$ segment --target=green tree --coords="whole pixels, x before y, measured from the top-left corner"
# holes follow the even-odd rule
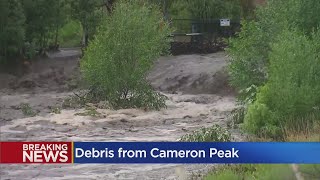
[[[81,62],[81,69],[85,79],[91,88],[90,98],[97,101],[106,100],[115,108],[144,107],[155,109],[159,109],[165,105],[163,96],[153,90],[145,78],[146,74],[152,66],[154,61],[164,52],[169,49],[169,38],[170,30],[168,24],[163,20],[162,15],[159,11],[158,7],[153,6],[148,3],[136,1],[121,1],[116,4],[111,16],[105,19],[100,27],[95,39],[89,45]]]
[[[26,33],[27,41],[31,43],[35,43],[38,48],[42,52],[44,52],[52,41],[57,45],[58,34],[58,30],[64,23],[65,18],[64,9],[65,2],[61,0],[23,0],[25,10],[26,18]]]
[[[252,18],[254,15],[254,8],[255,10],[254,0],[240,0],[241,12],[243,18],[245,19]]]
[[[0,33],[0,62],[5,62],[8,58],[12,58],[20,54],[24,44],[25,34],[24,28],[25,18],[22,5],[21,6],[21,1],[17,0],[3,0],[5,1],[0,1],[0,28],[1,26]]]
[[[242,29],[236,38],[231,39],[229,46],[228,52],[231,57],[229,69],[232,85],[238,89],[240,93],[239,100],[248,107],[244,117],[244,126],[248,131],[259,135],[268,136],[274,138],[283,138],[283,132],[288,129],[299,133],[307,129],[309,130],[314,120],[319,117],[319,111],[314,111],[319,109],[319,72],[319,57],[319,32],[314,33],[320,25],[320,1],[314,0],[307,1],[299,0],[268,0],[267,4],[257,9],[255,20],[247,20],[242,23]]]
[[[203,20],[201,19],[218,19],[222,18],[239,19],[240,17],[240,5],[238,0],[200,0],[196,1],[192,0],[188,0],[188,8],[191,14],[191,18]]]
[[[52,8],[54,10],[53,15],[54,13],[53,20],[53,33],[54,37],[53,38],[53,43],[52,43],[56,49],[59,43],[58,41],[59,37],[59,30],[66,24],[67,20],[67,15],[69,15],[65,12],[68,10],[67,5],[67,1],[63,0],[56,0],[56,2]]]
[[[230,69],[231,83],[242,92],[240,98],[242,101],[252,96],[252,92],[255,93],[252,87],[258,87],[266,83],[268,76],[268,59],[271,48],[270,46],[284,29],[288,28],[290,29],[294,27],[310,35],[314,29],[320,26],[320,1],[316,0],[311,0],[307,1],[301,0],[268,0],[268,3],[264,6],[257,9],[255,21],[243,21],[241,31],[238,36],[230,41],[228,52],[231,56],[231,60],[229,68]]]
[[[165,20],[169,20],[169,10],[172,5],[175,1],[178,1],[176,0],[149,0],[149,2],[153,3],[159,6],[163,14],[163,16]]]
[[[109,4],[102,0],[89,0],[91,1],[85,0],[71,0],[72,16],[81,23],[83,30],[83,42],[85,46],[87,46],[90,39],[92,39],[95,33],[98,26],[99,25],[104,14],[103,7],[109,5]]]
[[[248,112],[245,118],[245,127],[251,132],[260,135],[266,135],[275,138],[281,138],[282,130],[288,127],[296,132],[306,127],[309,129],[309,125],[313,126],[313,120],[319,120],[320,114],[319,103],[320,105],[320,55],[319,50],[320,30],[309,37],[298,31],[290,31],[286,30],[277,38],[276,42],[271,45],[272,49],[270,55],[269,77],[267,83],[261,88],[257,95],[257,100],[248,108]]]

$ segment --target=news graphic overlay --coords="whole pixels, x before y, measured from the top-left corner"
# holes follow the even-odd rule
[[[72,151],[72,142],[1,142],[0,147],[0,163],[72,163],[72,157],[73,159]]]
[[[308,142],[289,143],[265,142],[261,143],[249,142],[210,143],[198,142],[1,142],[0,153],[0,163],[86,163],[129,164],[133,163],[138,164],[152,163],[157,164],[190,164],[194,163],[201,164],[209,164],[220,163],[224,164],[231,163],[238,163],[281,164],[289,163],[304,164],[320,164],[320,142],[306,143]]]

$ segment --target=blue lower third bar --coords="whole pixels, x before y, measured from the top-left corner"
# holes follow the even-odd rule
[[[258,163],[265,164],[269,163],[274,164],[280,163],[283,164],[287,163],[308,164],[320,164],[320,142],[306,143],[308,142],[290,143],[274,143],[276,142],[264,143],[243,142],[235,143],[223,143],[169,142],[74,142],[74,163],[110,163],[115,164],[120,163],[124,164],[129,163],[161,163],[165,164],[194,163]]]

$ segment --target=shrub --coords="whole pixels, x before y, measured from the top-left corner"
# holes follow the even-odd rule
[[[25,58],[30,60],[34,58],[36,55],[36,47],[34,43],[33,42],[29,43],[31,42],[26,42],[24,45],[24,54]]]
[[[251,92],[245,91],[252,86],[260,86],[266,81],[267,77],[266,64],[267,60],[266,60],[268,52],[268,43],[270,40],[265,34],[263,29],[258,27],[259,26],[257,22],[252,22],[242,21],[242,30],[237,39],[230,39],[230,46],[227,50],[231,58],[229,66],[229,69],[231,84],[235,87],[241,92],[239,98],[242,102],[248,97],[249,97]]]
[[[256,134],[260,137],[264,137],[266,138],[270,137],[276,139],[282,138],[281,135],[281,129],[279,126],[275,125],[277,121],[274,119],[276,118],[272,111],[266,106],[268,105],[258,103],[258,102],[253,103],[255,104],[250,105],[247,113],[245,117],[244,126],[246,130],[252,133]]]
[[[84,78],[91,88],[91,92],[90,97],[92,101],[96,101],[107,100],[115,108],[144,107],[152,109],[158,109],[165,106],[165,98],[160,94],[154,91],[146,80],[145,77],[156,59],[163,53],[168,51],[170,43],[168,37],[170,30],[168,24],[162,20],[162,16],[158,7],[137,1],[120,1],[115,6],[115,8],[111,16],[106,18],[100,27],[95,38],[89,45],[81,62],[81,68]]]
[[[242,29],[237,38],[231,39],[228,51],[231,57],[230,65],[229,66],[232,85],[241,90],[240,100],[243,100],[252,94],[246,94],[245,88],[246,89],[253,85],[258,87],[264,85],[268,78],[269,53],[271,52],[271,44],[274,43],[278,36],[282,33],[283,29],[296,27],[300,31],[310,35],[314,29],[320,25],[320,1],[316,0],[305,1],[303,0],[268,0],[267,5],[260,8],[256,11],[256,21],[242,21]]]
[[[187,134],[181,137],[180,141],[189,142],[227,142],[231,140],[231,136],[229,132],[218,125],[213,125],[212,127],[206,128],[202,128],[193,132],[194,133],[188,134]]]
[[[57,114],[61,114],[61,107],[49,107],[51,111],[51,113]]]
[[[269,104],[273,109],[286,116],[292,115],[292,116],[296,117],[300,115],[313,112],[315,107],[319,105],[320,99],[320,58],[319,45],[317,45],[319,42],[320,32],[314,34],[312,38],[309,38],[301,33],[285,31],[280,37],[278,41],[272,45],[272,51],[270,55],[270,76],[268,84],[269,88]]]
[[[213,19],[225,17],[229,18],[238,19],[240,16],[240,5],[239,1],[235,0],[230,0],[226,1],[222,0],[201,0],[195,1],[191,0],[187,0],[188,5],[187,7],[190,13],[192,19],[199,19],[203,20],[208,19]]]
[[[296,31],[285,30],[279,37],[276,42],[271,45],[272,49],[269,58],[270,62],[269,71],[269,80],[260,90],[257,95],[257,100],[249,106],[248,111],[245,117],[245,126],[251,133],[259,134],[263,133],[269,136],[281,136],[280,128],[293,127],[298,130],[302,123],[313,125],[313,123],[307,123],[309,119],[313,121],[318,118],[307,118],[312,114],[317,117],[320,117],[319,105],[320,101],[320,57],[318,41],[320,36],[320,32],[314,33],[311,38]]]
[[[37,112],[34,111],[28,103],[21,103],[20,106],[20,108],[24,115],[29,117],[33,117],[37,115]]]

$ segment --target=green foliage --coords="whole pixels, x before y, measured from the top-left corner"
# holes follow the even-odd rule
[[[231,136],[229,132],[218,125],[213,125],[212,127],[206,128],[202,128],[193,132],[193,133],[185,135],[181,137],[180,141],[189,142],[227,142],[231,140]]]
[[[283,164],[275,165],[265,165],[261,164],[257,165],[249,164],[245,164],[243,165],[233,165],[223,166],[217,169],[215,172],[211,173],[204,178],[206,180],[240,180],[244,179],[249,180],[259,179],[266,180],[272,180],[276,179],[287,180],[295,179],[295,176],[290,166],[286,164],[282,165]]]
[[[206,180],[242,180],[243,178],[236,174],[231,170],[230,170],[226,169],[228,170],[223,170],[223,172],[215,174],[211,174],[204,178]]]
[[[270,54],[269,80],[267,84],[269,97],[267,102],[269,106],[280,113],[285,116],[290,116],[298,117],[298,116],[314,112],[314,108],[318,106],[320,102],[320,56],[319,47],[320,32],[318,32],[310,39],[301,33],[285,31],[276,42],[272,46],[272,51]]]
[[[168,18],[169,14],[167,13],[169,13],[169,9],[170,9],[173,3],[178,1],[180,0],[174,0],[176,1],[172,0],[149,0],[149,2],[155,4],[159,7],[160,7],[161,12],[162,10],[164,20],[168,20],[169,16]]]
[[[89,0],[91,1],[85,0],[71,0],[71,11],[72,17],[81,23],[83,29],[84,41],[85,45],[87,45],[89,40],[93,38],[101,21],[103,18],[105,13],[102,8],[103,2],[102,0]]]
[[[200,0],[196,1],[192,0],[188,0],[188,8],[191,14],[191,18],[200,19],[213,19],[228,18],[239,19],[240,17],[240,5],[238,0]]]
[[[246,178],[244,177],[248,178],[248,175],[250,175],[256,171],[256,167],[252,165],[248,164],[249,165],[224,165],[219,167],[208,174],[204,179],[207,180],[230,180],[241,180]]]
[[[21,103],[20,106],[21,111],[22,111],[25,116],[33,117],[37,115],[37,112],[36,112],[32,109],[28,103]]]
[[[313,34],[311,38],[298,32],[294,31],[292,32],[287,30],[282,33],[276,41],[271,46],[272,49],[269,58],[270,62],[269,69],[269,80],[260,90],[257,95],[257,100],[249,106],[245,119],[245,126],[250,132],[261,135],[261,133],[268,136],[275,137],[280,136],[281,130],[280,128],[284,128],[288,126],[299,128],[301,123],[313,125],[313,123],[307,123],[306,116],[311,120],[319,120],[320,114],[319,108],[320,98],[320,66],[319,41],[320,33],[318,32]],[[314,114],[315,118],[309,118],[310,114]],[[305,120],[302,122],[299,120],[301,119]]]
[[[0,62],[4,62],[8,59],[18,59],[17,56],[25,56],[22,58],[31,59],[38,54],[44,54],[48,50],[56,50],[59,46],[59,41],[63,43],[63,46],[78,46],[80,43],[82,32],[83,32],[86,41],[92,38],[100,21],[104,14],[103,9],[105,1],[103,0],[94,0],[90,1],[84,0],[26,0],[22,1],[16,0],[4,0],[0,2],[0,13],[1,17],[0,26]],[[80,26],[78,22],[82,23]]]
[[[250,94],[256,92],[245,90],[253,86],[260,86],[266,81],[267,77],[267,72],[266,68],[267,64],[267,56],[269,52],[268,42],[271,40],[267,37],[269,36],[264,36],[263,28],[259,28],[257,22],[252,22],[242,21],[242,30],[239,34],[239,37],[230,40],[230,46],[227,51],[231,57],[229,68],[231,83],[233,86],[240,90],[240,94],[239,99],[243,102]]]
[[[60,28],[65,24],[68,19],[68,13],[70,10],[70,1],[60,0],[26,0],[22,1],[14,0],[5,0],[0,2],[0,11],[1,19],[0,23],[1,27],[0,36],[0,61],[2,62],[7,59],[14,59],[18,56],[23,56],[27,59],[32,59],[38,52],[43,53],[47,50],[53,48],[58,48],[59,34]],[[76,41],[80,42],[80,37]]]
[[[81,69],[85,79],[91,87],[91,92],[90,97],[92,101],[96,101],[107,100],[115,108],[144,107],[152,109],[158,109],[165,106],[165,98],[160,94],[154,91],[144,78],[152,66],[154,61],[164,52],[169,49],[169,42],[168,35],[170,31],[168,24],[162,20],[162,16],[157,7],[147,4],[143,4],[136,1],[131,1],[127,2],[123,1],[116,4],[111,16],[105,19],[100,27],[95,39],[89,45],[81,62]]]
[[[24,0],[23,3],[26,19],[26,40],[30,43],[34,43],[39,50],[43,51],[51,44],[56,44],[58,36],[58,31],[65,22],[66,11],[64,8],[67,3],[63,0]]]
[[[97,111],[95,107],[86,107],[85,110],[85,112],[77,113],[74,115],[81,116],[85,116],[98,117],[102,117],[102,114]]]
[[[258,100],[251,105],[249,105],[248,110],[245,116],[244,122],[244,126],[246,130],[252,133],[259,135],[259,136],[268,137],[278,138],[281,131],[280,126],[277,126],[279,120],[275,120],[276,116],[269,108],[268,106],[264,104],[259,102],[259,97],[258,95]]]
[[[319,110],[317,110],[319,105],[319,69],[319,32],[315,33],[316,29],[320,24],[319,17],[320,7],[319,1],[313,0],[308,1],[298,0],[278,1],[280,0],[269,0],[266,6],[258,9],[256,15],[256,21],[244,21],[242,24],[242,29],[237,38],[231,39],[228,51],[231,57],[229,68],[231,79],[231,84],[237,88],[240,92],[239,99],[242,104],[248,107],[245,114],[244,127],[250,132],[263,137],[270,137],[278,139],[283,139],[285,135],[284,131],[290,130],[299,131],[303,129],[298,127],[308,128],[305,124],[312,126],[314,121],[319,117]],[[313,116],[316,118],[310,118],[309,123],[306,118]]]
[[[73,20],[70,19],[59,31],[59,41],[60,47],[79,47],[80,45],[80,43],[83,33],[82,27],[80,22]]]
[[[0,63],[4,63],[8,58],[12,58],[17,56],[21,54],[21,51],[23,47],[25,36],[24,24],[25,22],[25,17],[22,6],[21,1],[17,0],[1,0],[0,3],[0,28],[1,26],[0,33]]]
[[[253,85],[258,87],[264,84],[268,78],[268,74],[267,67],[269,62],[268,59],[271,49],[270,45],[274,42],[282,31],[287,28],[291,29],[294,27],[301,31],[305,32],[306,34],[310,34],[314,29],[320,25],[320,1],[314,0],[307,1],[301,0],[289,0],[285,1],[273,0],[268,0],[267,5],[257,10],[256,15],[256,21],[244,21],[242,24],[242,29],[237,38],[231,39],[228,51],[231,56],[230,69],[231,83],[240,90],[244,90]],[[239,100],[243,100],[247,98],[248,94],[242,93]]]
[[[175,0],[174,2],[173,0],[169,10],[170,17],[173,19],[181,19],[190,18],[191,16],[191,15],[188,9],[188,5],[187,1],[181,0]]]
[[[292,169],[291,165],[286,164],[270,165],[260,164],[256,165],[250,164],[244,164],[242,165],[226,165],[219,167],[212,172],[207,175],[204,179],[207,180],[244,180],[242,179],[248,180],[252,179],[272,180],[276,179],[287,180],[296,179],[294,171]],[[310,180],[314,180],[319,179],[320,175],[320,165],[311,164],[309,165],[299,165],[299,170],[304,178]]]
[[[240,0],[241,12],[241,16],[246,19],[249,19],[254,17],[254,14],[255,4],[254,0]]]
[[[223,180],[227,179],[234,180],[243,179],[247,180],[254,179],[272,180],[276,179],[287,180],[295,179],[295,174],[293,170],[291,165],[285,164],[279,164],[275,165],[267,164],[242,164],[240,165],[226,165],[220,166],[214,169],[205,176],[204,180],[219,180],[219,179]],[[315,180],[320,178],[320,165],[312,164],[306,165],[299,165],[298,167],[299,171],[304,179]],[[304,134],[303,140],[294,138],[292,139],[287,139],[288,141],[293,142],[302,142],[300,141],[307,142],[319,142],[319,130],[313,133],[318,136],[318,139],[314,139],[310,136],[306,137]],[[293,134],[294,137],[297,134]]]
[[[310,164],[306,165],[300,165],[299,171],[300,169],[302,176],[306,177],[306,179],[314,180],[319,179],[320,179],[320,165],[318,164]]]
[[[61,112],[61,108],[59,107],[50,107],[51,113],[58,114],[62,113]]]
[[[29,59],[33,59],[36,55],[37,51],[37,49],[34,43],[32,43],[26,42],[24,45],[24,54],[25,58]]]

